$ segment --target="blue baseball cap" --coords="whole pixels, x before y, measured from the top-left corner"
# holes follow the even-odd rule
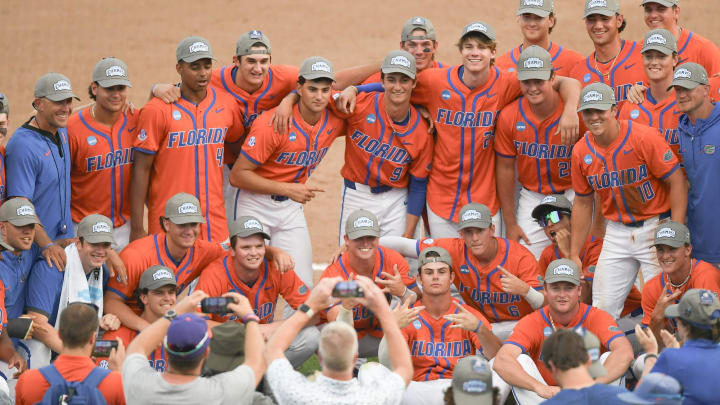
[[[210,340],[208,328],[205,319],[193,313],[179,315],[171,322],[164,340],[164,347],[170,354],[181,357],[190,358],[203,354],[208,346]]]
[[[662,373],[648,373],[643,379],[633,392],[617,393],[618,398],[624,402],[634,404],[677,405],[682,404],[683,398],[681,393],[682,388],[679,382],[674,378]]]

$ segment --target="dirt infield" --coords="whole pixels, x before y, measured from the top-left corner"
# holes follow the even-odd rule
[[[499,42],[498,55],[517,45],[521,39],[515,16],[517,0],[386,1],[317,1],[279,0],[260,3],[241,0],[110,1],[78,0],[67,1],[3,0],[0,4],[0,47],[3,61],[0,65],[0,88],[11,100],[11,131],[30,116],[33,84],[39,76],[49,71],[62,72],[70,78],[84,105],[89,101],[86,91],[94,64],[103,56],[117,56],[128,63],[132,82],[131,99],[138,106],[143,106],[152,83],[177,81],[175,70],[175,47],[183,37],[193,34],[206,37],[211,43],[219,65],[230,64],[237,36],[251,29],[261,29],[272,41],[273,63],[299,65],[306,56],[321,55],[332,60],[338,69],[365,63],[379,63],[386,52],[398,47],[401,26],[406,19],[414,15],[426,16],[434,23],[440,45],[437,57],[441,62],[453,64],[459,60],[454,44],[463,26],[472,20],[485,20],[495,29]],[[325,188],[326,192],[305,206],[314,248],[314,262],[324,262],[336,246],[340,205],[341,179],[339,175],[344,144],[338,140],[313,176],[311,183]],[[559,22],[551,36],[554,41],[586,55],[592,48],[581,19],[583,0],[554,0]],[[681,25],[720,44],[720,29],[712,27],[720,16],[717,0],[681,0]],[[638,0],[620,0],[628,25],[623,38],[639,40],[646,30]]]

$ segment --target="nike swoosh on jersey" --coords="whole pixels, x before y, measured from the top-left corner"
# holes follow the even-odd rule
[[[631,68],[637,64],[635,63],[632,64],[624,66],[624,69],[627,70]]]
[[[633,149],[628,149],[630,150],[623,150],[623,155],[627,155],[633,151]]]
[[[494,97],[497,93],[489,93],[487,96],[487,98],[490,98]]]
[[[678,66],[683,63],[687,61],[690,58],[681,58],[683,59],[679,59]]]
[[[272,289],[273,287],[271,286],[267,286],[263,288],[265,289],[263,290],[267,291]]]
[[[136,128],[137,127],[133,127],[127,130],[129,132],[133,132]]]
[[[219,113],[224,110],[224,106],[223,108],[216,109],[215,112],[218,113]]]
[[[673,110],[673,114],[675,115],[682,114],[682,111]]]
[[[327,132],[328,136],[329,135],[333,132],[335,128],[330,128]]]
[[[50,156],[51,152],[49,149],[45,154],[46,157]]]

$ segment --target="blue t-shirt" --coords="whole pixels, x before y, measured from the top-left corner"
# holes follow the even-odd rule
[[[619,404],[626,405],[627,403],[618,398],[616,394],[628,392],[626,389],[618,386],[613,386],[602,384],[596,384],[589,387],[578,389],[564,389],[550,399],[541,404],[550,404],[563,405],[567,404],[580,405],[592,405]]]
[[[705,404],[720,404],[720,392],[717,388],[718,378],[720,374],[720,346],[708,340],[687,340],[680,349],[668,348],[662,351],[657,361],[651,372],[659,372],[673,377],[678,380],[683,388],[684,405]]]
[[[5,159],[7,184],[5,193],[9,197],[25,197],[32,202],[47,234],[53,240],[74,237],[70,207],[71,187],[70,183],[71,161],[66,130],[63,128],[58,131],[59,145],[54,142],[55,136],[45,131],[32,127],[27,122],[14,132],[7,145]]]
[[[39,247],[34,243],[30,250],[24,251],[18,256],[6,250],[2,251],[2,260],[0,260],[0,276],[5,288],[5,305],[8,320],[17,318],[24,313],[28,282],[31,269],[34,263],[38,258],[42,258]]]

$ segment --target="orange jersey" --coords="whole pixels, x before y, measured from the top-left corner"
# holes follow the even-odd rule
[[[673,173],[679,166],[677,158],[665,141],[657,135],[657,131],[647,126],[620,120],[620,132],[616,140],[606,148],[597,145],[592,134],[588,132],[574,147],[572,159],[572,181],[574,190],[578,195],[585,196],[595,192],[600,194],[603,214],[608,220],[627,223],[645,220],[669,211],[669,186],[662,181]]]
[[[529,303],[521,296],[504,292],[501,285],[501,266],[537,290],[543,289],[540,279],[542,274],[534,257],[526,248],[514,241],[496,237],[497,245],[497,255],[487,266],[482,266],[467,248],[463,240],[458,238],[428,239],[419,240],[416,249],[418,253],[426,247],[437,246],[445,248],[449,253],[453,261],[454,282],[464,302],[478,310],[492,322],[511,321],[517,320],[533,311]]]
[[[688,62],[698,63],[704,67],[709,77],[720,72],[720,50],[714,42],[686,29],[682,29],[680,36],[677,40],[677,44],[679,61],[678,65]]]
[[[6,175],[5,154],[5,147],[0,145],[0,205],[3,203],[6,197]]]
[[[599,309],[580,302],[579,307],[576,315],[568,325],[554,325],[549,315],[549,307],[546,306],[535,311],[518,322],[509,338],[504,343],[518,346],[522,351],[533,359],[547,385],[551,386],[558,385],[551,372],[545,366],[541,358],[541,351],[544,340],[553,333],[555,327],[572,328],[583,327],[597,336],[601,343],[603,352],[609,350],[610,343],[616,338],[625,337],[624,333],[618,326],[614,319],[607,313]]]
[[[710,77],[709,80],[709,84],[711,87],[710,98],[712,102],[716,102],[720,101],[720,77]]]
[[[414,369],[413,381],[426,381],[440,379],[452,379],[454,368],[458,360],[482,350],[481,344],[476,333],[459,328],[449,328],[454,324],[442,317],[435,319],[427,310],[422,310],[415,321],[401,330],[404,337],[409,347]],[[473,308],[463,303],[463,308],[470,312],[482,322],[484,326],[491,330],[491,326],[485,317]],[[454,303],[459,301],[453,298],[445,315],[456,314],[460,312]],[[414,303],[411,308],[423,304],[419,301]]]
[[[626,120],[645,125],[656,129],[669,145],[680,161],[678,129],[679,119],[682,113],[677,108],[676,104],[675,93],[671,92],[663,101],[656,102],[648,89],[645,94],[645,99],[643,103],[639,104],[634,104],[629,102],[624,104],[618,115],[619,119]]]
[[[136,135],[138,113],[122,113],[111,129],[97,122],[92,116],[90,108],[85,108],[70,117],[67,127],[69,147],[71,158],[71,211],[73,222],[78,223],[85,217],[91,214],[99,213],[109,218],[115,227],[123,226],[130,218],[129,189],[131,170],[133,159],[133,145]]]
[[[240,110],[245,133],[248,133],[255,119],[265,111],[277,106],[287,94],[296,89],[298,76],[298,67],[283,65],[271,65],[261,87],[252,93],[247,92],[235,84],[235,78],[237,74],[237,66],[229,65],[213,70],[210,83],[217,88],[224,91],[236,101]],[[225,163],[233,164],[238,157],[228,150],[225,154]]]
[[[381,76],[381,71],[376,71],[378,72],[374,73],[362,82],[362,84],[377,83],[382,81]],[[426,69],[439,68],[443,68],[449,66],[447,65],[437,61],[433,61],[432,65]]]
[[[494,145],[496,153],[500,157],[517,159],[518,180],[526,189],[543,194],[557,194],[571,188],[570,167],[572,148],[563,144],[559,134],[555,134],[563,111],[564,104],[558,95],[559,104],[552,115],[540,122],[533,113],[527,100],[524,96],[503,109],[500,114],[497,122]]]
[[[175,275],[178,287],[178,293],[182,292],[192,281],[199,277],[202,270],[213,261],[224,255],[225,251],[219,244],[213,243],[198,239],[178,263],[171,257],[167,246],[166,235],[162,233],[147,236],[132,242],[119,254],[126,267],[128,280],[126,285],[121,284],[116,278],[109,278],[107,289],[117,294],[125,300],[126,304],[138,313],[140,313],[134,294],[138,286],[142,273],[152,265],[162,265],[172,269]]]
[[[300,114],[297,103],[293,108],[292,124],[287,133],[282,135],[275,132],[269,124],[272,118],[272,112],[261,116],[252,127],[243,145],[241,154],[257,166],[255,173],[267,179],[283,182],[305,183],[324,157],[335,138],[344,134],[345,130],[345,121],[326,109],[319,121],[313,126],[306,123]]]
[[[130,343],[138,334],[138,332],[125,326],[120,326],[120,328],[114,331],[107,331],[102,336],[102,340],[115,340],[119,337],[126,349]],[[167,365],[167,357],[164,345],[160,344],[148,357],[149,365],[155,370],[160,373],[165,372]],[[97,358],[95,361],[96,365],[104,368],[108,368],[107,358]]]
[[[495,165],[495,156],[493,144],[495,125],[498,112],[521,94],[516,74],[503,72],[491,66],[487,83],[471,90],[461,79],[465,66],[456,66],[442,69],[429,69],[418,74],[416,86],[412,94],[412,102],[426,106],[435,122],[435,128],[437,133],[432,164],[432,169],[427,188],[427,203],[434,213],[455,223],[461,207],[471,202],[484,203],[494,215],[499,210],[499,201],[496,194]]]
[[[408,187],[410,176],[420,179],[426,179],[429,174],[433,151],[433,138],[428,132],[428,126],[415,107],[411,106],[409,115],[403,123],[393,122],[385,110],[384,93],[362,93],[358,95],[354,112],[346,118],[348,124],[344,163],[340,173],[345,179],[373,187],[384,185],[399,188]]]
[[[416,288],[417,284],[415,280],[409,276],[409,265],[402,255],[393,250],[383,247],[378,247],[376,254],[375,265],[373,271],[374,276],[372,278],[382,277],[380,273],[385,272],[391,274],[396,274],[393,268],[396,264],[401,275],[404,284],[410,289]],[[358,304],[353,310],[354,326],[358,334],[358,338],[362,338],[367,334],[381,338],[383,335],[379,322],[370,310]],[[357,274],[350,264],[349,254],[345,252],[337,260],[326,268],[322,273],[321,278],[336,277],[341,277],[345,280],[351,280]],[[376,284],[380,289],[385,288],[380,284]]]
[[[211,297],[220,296],[228,292],[236,292],[247,297],[255,313],[259,317],[262,324],[273,322],[278,297],[281,296],[293,309],[297,309],[300,305],[306,301],[309,295],[309,289],[292,270],[282,273],[276,268],[274,263],[265,259],[259,271],[259,278],[251,285],[244,283],[237,275],[232,256],[227,255],[207,266],[199,278],[196,288],[203,291]],[[212,314],[211,319],[221,323],[231,320],[242,321],[233,314]]]
[[[651,316],[661,294],[670,295],[680,290],[682,294],[673,301],[676,305],[688,289],[698,288],[710,290],[716,295],[720,294],[720,271],[714,266],[706,262],[695,259],[692,259],[690,277],[685,284],[678,288],[673,287],[667,274],[663,272],[658,277],[654,277],[645,284],[642,293],[642,305],[644,313],[642,324],[646,326],[650,324]],[[666,324],[671,332],[674,332],[674,322],[666,320]]]
[[[198,198],[206,223],[201,225],[201,237],[207,240],[221,242],[229,238],[224,203],[222,171],[224,144],[238,141],[244,132],[238,106],[228,95],[208,85],[206,98],[197,106],[183,98],[172,104],[166,104],[158,98],[153,98],[141,109],[138,124],[138,133],[134,143],[135,150],[154,156],[147,199],[149,233],[161,233],[158,217],[164,215],[165,204],[176,193],[185,192]]]
[[[1,324],[0,331],[0,335],[4,332],[7,326],[8,319],[7,318],[7,312],[5,306],[5,288],[4,284],[0,278],[0,318]]]
[[[547,50],[550,54],[552,58],[552,63],[553,69],[559,76],[570,76],[570,73],[576,64],[580,63],[584,58],[580,53],[563,47],[551,42]],[[512,72],[517,69],[517,62],[523,49],[522,44],[496,59],[495,66],[505,71]]]
[[[643,62],[641,53],[642,43],[622,40],[621,44],[621,48],[619,53],[613,61],[604,65],[596,62],[594,51],[590,56],[576,64],[569,76],[580,81],[582,88],[594,82],[599,82],[604,83],[614,89],[616,99],[619,110],[627,99],[629,89],[636,84],[642,84],[648,82],[644,71]]]

